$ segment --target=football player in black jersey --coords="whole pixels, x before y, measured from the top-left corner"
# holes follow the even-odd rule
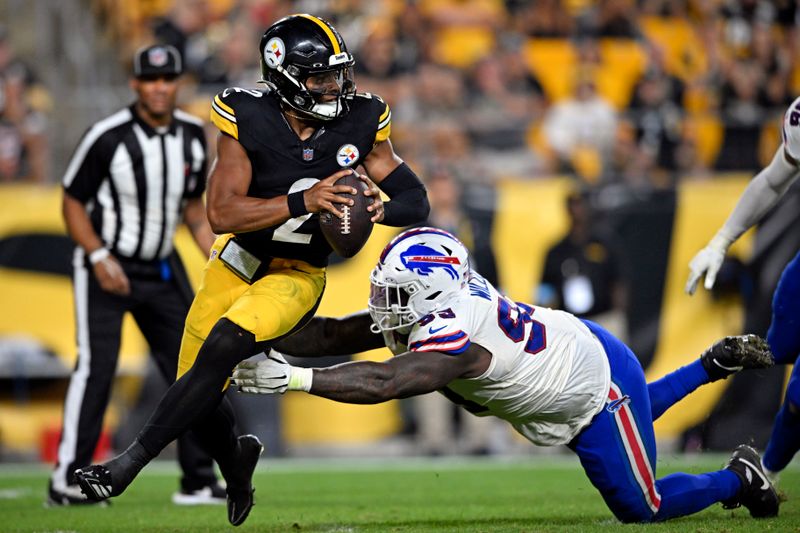
[[[77,470],[75,474],[88,498],[100,500],[122,493],[138,472],[170,442],[192,426],[217,461],[227,484],[229,522],[241,525],[253,504],[251,478],[263,446],[254,435],[235,436],[232,409],[222,395],[235,365],[303,327],[316,311],[325,287],[325,269],[331,249],[320,231],[317,214],[327,210],[340,217],[333,203],[351,204],[355,188],[333,184],[360,165],[391,201],[381,203],[379,192],[372,184],[364,194],[374,197],[372,221],[392,226],[405,226],[426,220],[429,209],[425,188],[410,168],[395,154],[390,141],[391,114],[388,106],[376,95],[356,93],[352,72],[354,61],[339,33],[328,22],[309,14],[296,14],[278,21],[267,30],[259,43],[265,92],[230,87],[213,97],[211,120],[220,130],[217,159],[208,179],[207,214],[215,233],[222,234],[214,244],[201,284],[186,321],[176,383],[170,388],[131,447],[109,462]]]

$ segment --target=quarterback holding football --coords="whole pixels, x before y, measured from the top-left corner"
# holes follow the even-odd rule
[[[213,454],[227,483],[228,519],[234,526],[244,522],[253,504],[252,474],[262,448],[256,436],[235,436],[233,411],[222,395],[235,365],[303,327],[314,314],[322,298],[331,243],[348,253],[355,253],[343,230],[331,232],[328,242],[320,227],[320,214],[329,213],[338,218],[348,217],[348,231],[358,230],[358,238],[365,239],[372,222],[398,227],[424,222],[429,212],[426,190],[414,172],[395,154],[390,139],[391,111],[379,96],[357,93],[353,73],[354,59],[337,30],[327,21],[309,14],[296,14],[277,21],[263,34],[259,46],[264,91],[228,87],[213,98],[211,120],[220,131],[217,143],[218,156],[207,182],[207,215],[213,231],[221,235],[215,243],[198,292],[187,317],[180,354],[177,382],[170,388],[130,448],[107,463],[77,470],[75,475],[88,498],[98,500],[121,494],[145,465],[179,435],[191,427]],[[383,204],[376,188],[336,182],[352,174],[362,166],[369,177],[391,200]]]

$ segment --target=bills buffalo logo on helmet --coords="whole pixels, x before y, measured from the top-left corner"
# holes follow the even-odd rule
[[[442,268],[454,280],[458,278],[458,274],[456,270],[452,265],[461,265],[460,261],[457,257],[451,256],[447,256],[430,247],[420,244],[416,244],[411,246],[404,252],[400,254],[401,261],[406,268],[415,272],[421,276],[426,276],[432,274],[434,268]]]

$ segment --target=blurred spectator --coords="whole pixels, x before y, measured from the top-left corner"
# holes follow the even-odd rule
[[[570,221],[569,233],[547,252],[542,279],[534,300],[539,305],[565,310],[579,317],[594,320],[622,338],[626,337],[625,314],[627,291],[623,267],[624,261],[613,237],[599,229],[586,193],[574,192],[567,197],[566,206]]]
[[[617,126],[617,114],[609,103],[597,94],[591,71],[581,70],[578,75],[574,96],[555,104],[546,112],[543,127],[547,143],[552,152],[551,166],[556,170],[573,170],[589,181],[596,180],[602,172],[603,165],[611,153]]]
[[[637,38],[640,34],[636,20],[637,14],[637,8],[636,3],[632,0],[599,0],[597,3],[597,13],[594,22],[590,31],[595,36],[601,38]]]
[[[211,85],[204,89],[204,93],[214,93],[226,87],[232,87],[255,88],[261,76],[258,56],[252,52],[253,37],[258,31],[246,17],[241,17],[228,24],[222,24],[222,35],[212,54],[205,58],[199,68],[198,75],[198,82],[202,85]]]
[[[154,21],[153,32],[155,37],[161,44],[172,45],[178,50],[185,62],[185,68],[188,73],[197,74],[210,52],[205,32],[210,20],[208,0],[175,0],[173,7],[168,17]]]
[[[515,18],[517,29],[521,32],[531,37],[546,38],[565,38],[571,36],[575,28],[575,23],[562,0],[543,0],[535,2],[525,2]]]
[[[23,181],[41,183],[49,180],[49,149],[46,133],[47,122],[45,113],[50,107],[49,93],[37,82],[35,74],[29,66],[17,57],[4,27],[0,27],[0,182]]]
[[[468,105],[473,111],[465,118],[475,144],[501,150],[519,149],[525,147],[525,131],[530,122],[539,119],[543,113],[545,100],[541,84],[526,68],[518,51],[503,49],[499,53],[484,57],[473,66],[468,79]]]
[[[430,60],[460,68],[467,68],[480,58],[494,49],[496,36],[502,28],[505,21],[505,6],[501,0],[420,0],[420,10],[431,24],[434,37]]]
[[[677,168],[676,151],[681,142],[682,124],[682,109],[673,101],[673,93],[676,82],[663,72],[651,71],[645,75],[636,88],[630,112],[631,121],[636,125],[636,138],[641,155],[645,158],[645,168],[660,171],[674,172]]]
[[[766,119],[765,110],[759,102],[758,96],[759,88],[764,82],[764,73],[758,64],[751,60],[739,60],[731,65],[721,89],[721,104],[720,115],[724,124],[723,142],[714,166],[718,170],[755,170],[761,166],[759,159],[759,146],[762,127]]]

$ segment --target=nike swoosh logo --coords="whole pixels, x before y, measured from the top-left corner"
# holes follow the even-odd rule
[[[429,334],[434,334],[446,328],[448,326],[443,326],[435,329],[431,327],[430,329],[429,327]]]
[[[740,461],[750,467],[759,477],[762,481],[762,486],[759,488],[762,490],[767,490],[770,486],[768,479],[762,473],[759,468],[754,465],[746,459],[740,459]]]
[[[733,371],[737,372],[743,370],[744,367],[742,366],[727,367],[722,364],[715,358],[713,360],[714,364],[726,371]]]

